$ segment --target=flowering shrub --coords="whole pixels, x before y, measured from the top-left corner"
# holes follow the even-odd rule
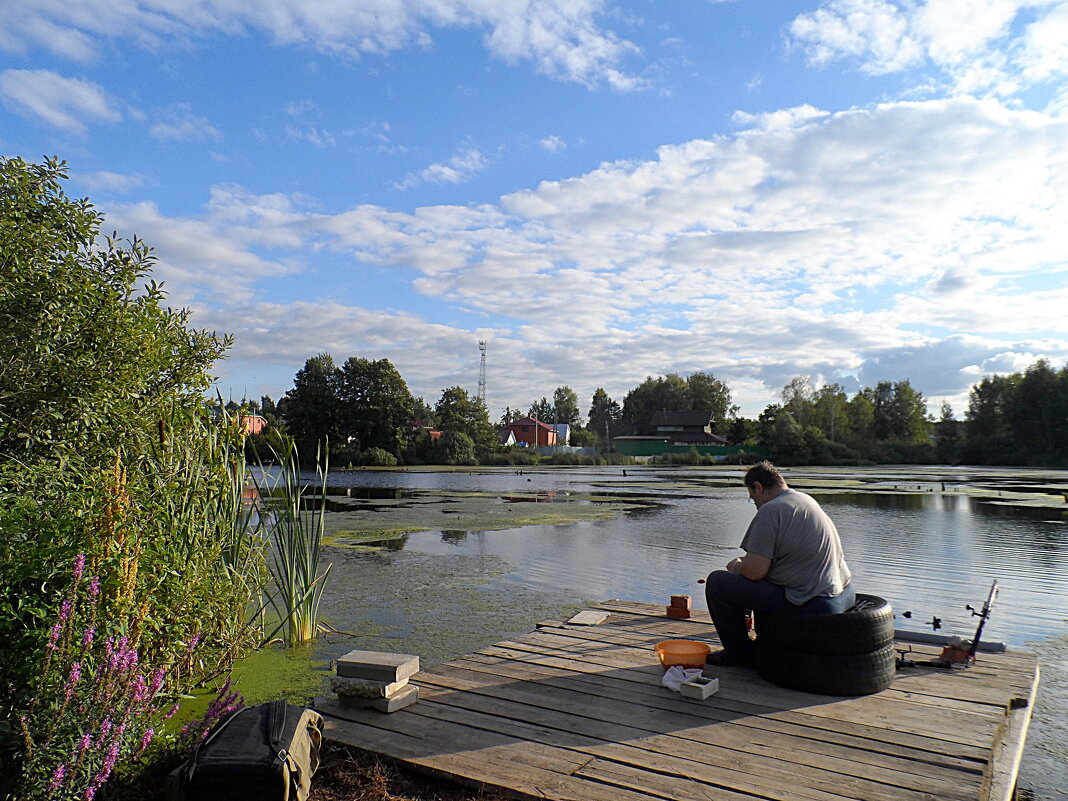
[[[25,799],[81,799],[91,801],[109,778],[119,760],[141,756],[156,734],[153,722],[170,715],[161,715],[167,667],[143,664],[134,643],[121,630],[122,622],[100,619],[100,578],[86,575],[84,554],[74,561],[70,587],[48,639],[41,669],[34,685],[28,707],[20,716],[24,752],[21,797]]]

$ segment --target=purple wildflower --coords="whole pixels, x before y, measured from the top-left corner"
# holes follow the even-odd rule
[[[164,720],[168,720],[176,714],[180,707],[180,703],[175,703],[170,709],[164,716]]]
[[[71,666],[66,684],[64,690],[66,700],[69,701],[76,685],[81,680],[81,671],[82,667],[81,662],[74,662]]]
[[[60,635],[62,631],[62,627],[61,623],[57,622],[52,627],[49,640],[47,646],[50,649],[55,649]]]
[[[134,680],[132,689],[130,695],[130,700],[135,704],[139,704],[145,700],[147,687],[143,676],[137,675]]]
[[[83,796],[84,801],[92,801],[95,797],[97,786],[96,784],[91,784],[86,789]]]
[[[60,614],[60,621],[62,622],[67,620],[70,616],[72,609],[72,603],[70,599],[66,599],[63,603],[61,607]]]
[[[90,627],[85,630],[82,640],[82,647],[87,648],[91,645],[95,636],[95,628]]]
[[[139,750],[142,752],[147,748],[149,744],[152,740],[154,736],[155,732],[153,728],[147,729],[142,737]]]
[[[166,672],[165,668],[161,667],[154,671],[151,678],[148,690],[149,697],[154,698],[158,693],[162,685]]]
[[[92,742],[91,733],[85,733],[79,741],[77,749],[79,753],[83,753],[91,747]]]
[[[73,577],[75,581],[79,581],[81,578],[84,570],[85,562],[85,554],[79,554],[75,559],[73,571]]]
[[[94,598],[98,596],[100,588],[100,581],[99,576],[93,576],[90,583],[89,590],[90,597]]]
[[[100,731],[98,739],[98,745],[101,745],[107,738],[111,730],[113,725],[109,717],[105,717],[100,726]]]
[[[63,762],[56,767],[49,785],[49,790],[57,790],[63,785],[66,774],[66,766]]]

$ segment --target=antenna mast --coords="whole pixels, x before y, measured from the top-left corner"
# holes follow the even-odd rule
[[[484,406],[486,401],[486,340],[479,340],[479,348],[481,356],[477,396],[478,401]]]

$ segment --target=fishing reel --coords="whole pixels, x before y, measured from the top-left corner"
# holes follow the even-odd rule
[[[933,615],[931,620],[923,624],[926,625],[930,625],[934,631],[938,631],[942,626],[942,619]],[[913,613],[910,611],[904,611],[901,616],[909,620],[913,617]]]

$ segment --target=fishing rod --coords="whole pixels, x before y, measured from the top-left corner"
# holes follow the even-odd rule
[[[981,611],[976,611],[971,605],[967,605],[966,609],[970,611],[972,615],[980,618],[968,652],[968,661],[974,661],[981,637],[985,624],[991,613],[991,608],[998,593],[999,588],[997,580],[993,580],[989,593]]]

